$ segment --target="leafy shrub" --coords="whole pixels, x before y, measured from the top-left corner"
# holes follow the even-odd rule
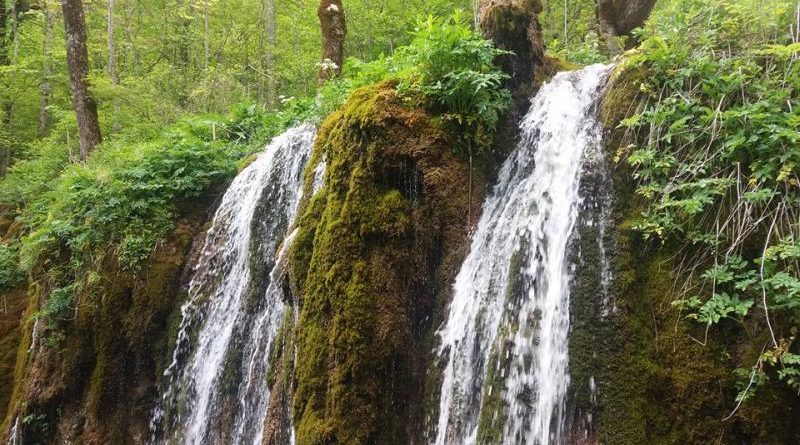
[[[19,263],[18,253],[15,245],[11,245],[0,243],[0,292],[5,291],[12,288],[21,282],[23,278],[23,274],[18,265]]]
[[[411,45],[399,50],[399,57],[404,58],[411,69],[401,73],[400,91],[418,92],[454,116],[454,118],[469,125],[480,124],[491,128],[497,123],[500,113],[506,109],[510,101],[509,92],[501,86],[507,77],[494,63],[495,57],[508,53],[495,48],[493,44],[471,28],[463,15],[457,14],[447,19],[429,17],[417,25]]]
[[[221,144],[198,139],[192,135],[183,134],[180,138],[173,135],[165,140],[133,147],[125,145],[117,147],[105,146],[85,165],[68,165],[53,189],[40,198],[49,210],[23,242],[22,256],[24,266],[32,268],[41,261],[47,261],[49,251],[58,251],[61,246],[69,253],[73,267],[77,269],[100,262],[111,245],[116,247],[122,266],[134,268],[147,258],[157,239],[165,235],[172,225],[175,215],[174,205],[181,200],[197,196],[234,173],[234,160]]]

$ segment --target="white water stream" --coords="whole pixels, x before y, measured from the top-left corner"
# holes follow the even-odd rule
[[[440,331],[442,357],[445,362],[435,444],[472,444],[479,441],[478,421],[483,417],[502,434],[501,443],[539,445],[562,444],[565,432],[565,402],[570,381],[568,368],[569,294],[570,275],[567,248],[575,226],[581,198],[578,193],[583,159],[587,151],[599,147],[601,135],[595,112],[601,86],[609,70],[609,66],[595,65],[579,71],[558,74],[539,91],[521,125],[521,141],[501,168],[497,184],[486,202],[467,257],[454,283],[454,295],[445,324]],[[484,402],[492,396],[500,402],[489,409]],[[484,408],[493,412],[481,413]]]
[[[203,444],[208,443],[261,444],[269,393],[266,383],[270,349],[286,310],[279,283],[269,279],[275,263],[275,254],[296,211],[301,192],[303,172],[309,157],[315,132],[312,126],[304,125],[292,129],[275,138],[255,161],[238,174],[226,192],[214,216],[190,282],[188,299],[181,308],[182,318],[171,364],[166,371],[160,400],[151,418],[151,443]]]

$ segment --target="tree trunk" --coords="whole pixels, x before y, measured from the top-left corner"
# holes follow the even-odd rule
[[[6,38],[8,27],[8,21],[10,14],[10,10],[6,9],[6,5],[4,1],[0,5],[0,66],[4,66],[8,64],[8,47],[7,43]]]
[[[208,72],[209,67],[210,53],[210,46],[209,23],[209,0],[204,0],[203,7],[204,5],[204,71]]]
[[[43,0],[44,27],[43,51],[42,76],[40,87],[40,100],[39,115],[37,133],[40,138],[48,135],[50,128],[50,114],[48,109],[50,96],[52,90],[50,82],[52,57],[51,51],[52,43],[53,21],[53,13],[50,4],[48,0]]]
[[[125,20],[124,28],[125,42],[125,50],[123,59],[128,72],[132,72],[137,75],[139,71],[140,60],[139,51],[134,44],[133,39],[133,26],[135,9],[136,5],[135,0],[125,0],[124,4]]]
[[[117,72],[117,63],[115,39],[115,0],[108,0],[108,13],[107,22],[108,44],[108,71],[112,84],[117,85],[119,82]]]
[[[0,66],[7,66],[10,64],[9,51],[9,43],[7,39],[9,20],[14,15],[15,7],[13,3],[9,8],[4,0],[0,5]],[[0,178],[5,177],[10,163],[10,146],[4,143],[0,148]],[[1,104],[0,109],[0,123],[4,128],[1,132],[10,127],[11,102],[9,101]]]
[[[344,8],[341,0],[321,0],[318,12],[318,16],[320,21],[322,38],[322,59],[318,79],[319,86],[323,84],[329,79],[341,75],[343,60],[343,49],[346,32],[346,22]]]
[[[119,80],[117,72],[117,57],[116,50],[115,27],[115,0],[108,0],[108,15],[107,19],[108,47],[108,72],[112,85],[119,85]],[[118,102],[112,99],[113,107],[112,127],[115,133],[121,129],[121,127],[118,119],[119,109]]]
[[[85,161],[90,153],[101,141],[101,137],[96,104],[89,91],[88,74],[89,69],[84,20],[84,15],[81,0],[61,0],[62,9],[64,17],[67,59],[72,95],[72,100],[77,119],[80,155],[80,160]]]
[[[11,11],[12,21],[12,33],[13,53],[14,59],[17,56],[19,48],[19,17],[21,6],[21,2],[17,0],[12,0],[11,3],[12,7]]]
[[[655,4],[656,0],[596,0],[596,17],[600,33],[605,39],[611,53],[615,54],[621,51],[618,44],[615,37],[628,36],[632,30],[643,25]]]
[[[275,108],[276,92],[276,85],[274,61],[274,54],[276,43],[276,9],[275,0],[265,0],[266,5],[266,26],[267,42],[265,56],[265,71],[267,75],[267,106],[271,109]]]
[[[534,85],[534,74],[537,67],[542,65],[544,60],[544,45],[538,15],[542,9],[541,3],[537,0],[481,0],[479,7],[479,22],[485,36],[493,41],[498,48],[510,51],[514,54],[498,57],[498,62],[503,71],[511,77],[506,84],[512,92],[518,107],[522,109],[527,109],[527,103],[533,91]]]

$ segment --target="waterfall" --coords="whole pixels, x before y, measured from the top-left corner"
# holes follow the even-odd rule
[[[266,381],[270,349],[286,310],[280,284],[271,278],[277,250],[294,216],[300,198],[303,172],[309,157],[315,132],[313,126],[303,125],[289,130],[274,139],[254,162],[238,174],[224,195],[208,230],[190,281],[187,300],[180,309],[182,317],[171,363],[164,373],[160,398],[150,420],[151,443],[196,443],[260,444],[269,395]]]
[[[21,443],[19,429],[19,417],[16,417],[12,428],[9,434],[8,445],[20,445]]]
[[[453,297],[446,322],[439,332],[443,371],[435,444],[469,444],[479,442],[546,445],[564,443],[566,396],[570,381],[568,369],[569,299],[570,270],[567,250],[576,222],[581,198],[578,194],[583,160],[588,150],[599,150],[601,133],[596,117],[597,100],[610,67],[602,65],[593,65],[582,70],[558,74],[539,91],[521,125],[520,143],[501,167],[497,182],[486,202],[471,243],[470,251],[455,280]]]

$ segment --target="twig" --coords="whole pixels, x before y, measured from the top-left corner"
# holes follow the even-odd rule
[[[765,241],[760,267],[760,273],[762,293],[762,302],[765,313],[765,317],[774,347],[778,346],[771,322],[770,320],[766,297],[766,290],[764,282],[764,268],[766,253],[774,226],[779,213],[776,210],[776,214],[772,221]]]

